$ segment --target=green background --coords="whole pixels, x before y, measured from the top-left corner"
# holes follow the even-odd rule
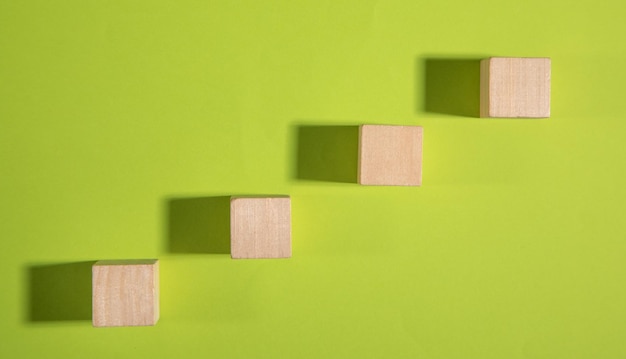
[[[626,31],[623,1],[327,1],[1,0],[0,7],[0,358],[131,358],[626,358],[626,265],[624,164]],[[159,258],[161,262],[161,319],[155,327],[91,328],[89,266],[97,259]],[[478,119],[478,59],[488,56],[552,57],[552,118],[539,120]],[[424,125],[423,187],[363,187],[353,183],[355,126],[362,123]],[[288,194],[292,196],[293,258],[286,260],[231,260],[228,254],[226,197],[238,194]]]

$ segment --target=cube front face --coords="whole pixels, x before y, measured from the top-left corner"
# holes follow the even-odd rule
[[[422,156],[423,128],[418,126],[361,125],[359,133],[359,155],[358,178],[359,183],[363,185],[386,185],[409,186],[420,186],[422,181]]]
[[[489,58],[481,61],[480,90],[481,101],[480,106],[481,117],[522,118],[545,118],[550,117],[550,98],[551,62],[550,58]]]
[[[291,205],[290,198],[286,196],[279,196],[275,197],[231,197],[231,257],[236,259],[253,258],[290,258],[292,253],[291,246]]]
[[[158,260],[131,260],[127,261],[100,261],[95,263],[92,268],[92,303],[93,313],[92,319],[94,327],[130,326],[144,326],[155,325],[159,317],[159,271]]]

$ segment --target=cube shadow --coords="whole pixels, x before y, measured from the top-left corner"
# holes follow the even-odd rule
[[[92,266],[96,261],[40,265],[31,265],[27,267],[27,280],[28,292],[26,320],[31,322],[80,321],[90,321],[92,317]]]
[[[359,126],[316,126],[302,125],[296,127],[297,131],[296,169],[295,178],[301,180],[320,181],[350,183],[357,183]]]
[[[166,229],[166,243],[167,251],[171,253],[193,253],[230,254],[230,196],[215,196],[217,197],[171,198],[167,200]]]
[[[480,62],[482,58],[443,58],[427,57],[418,59],[417,86],[423,85],[423,108],[419,110],[431,113],[436,113],[466,117],[480,118]]]

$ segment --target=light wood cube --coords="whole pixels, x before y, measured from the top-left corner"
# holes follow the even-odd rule
[[[271,197],[231,197],[231,257],[235,259],[254,258],[291,258],[291,207],[290,196],[273,196]]]
[[[480,117],[521,118],[545,118],[550,117],[550,100],[551,60],[547,58],[515,58],[493,57],[481,61],[480,76]]]
[[[418,126],[361,125],[359,132],[358,182],[363,185],[386,185],[409,186],[420,186],[422,181],[422,156],[423,128]]]
[[[96,262],[92,268],[92,319],[94,327],[133,326],[146,326],[155,325],[159,317],[159,265],[156,259],[148,260],[109,260]]]

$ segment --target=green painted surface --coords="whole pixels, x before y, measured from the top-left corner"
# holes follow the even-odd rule
[[[557,1],[240,1],[0,0],[0,16],[0,358],[454,358],[626,358],[626,252],[625,121],[626,45],[623,1]],[[89,269],[96,260],[160,258],[161,318],[156,327],[93,329],[90,324]],[[543,120],[478,119],[478,59],[489,56],[544,56],[552,58],[552,118]],[[355,126],[364,123],[424,126],[423,187],[362,187],[354,184]],[[231,261],[228,254],[228,195],[288,194],[292,197],[293,259]]]

